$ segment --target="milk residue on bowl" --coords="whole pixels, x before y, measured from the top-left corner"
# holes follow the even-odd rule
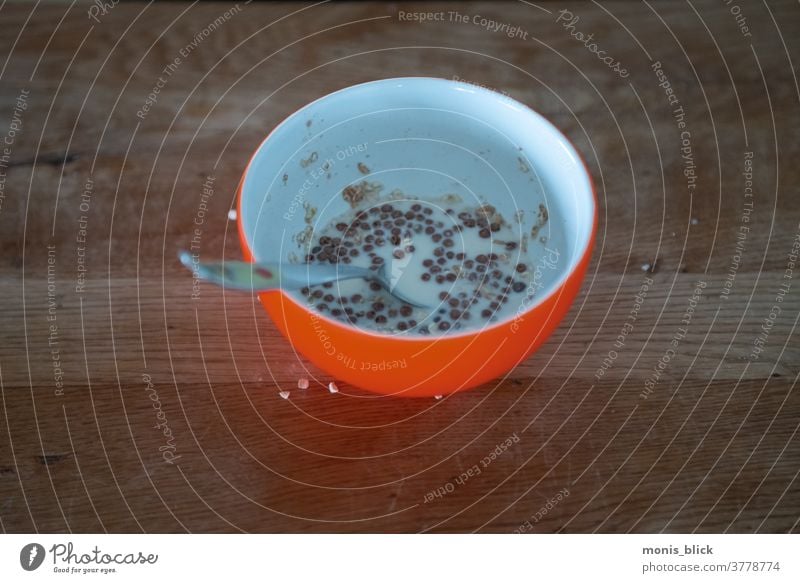
[[[346,264],[378,270],[382,269],[399,295],[430,307],[422,308],[405,303],[387,292],[376,282],[354,279],[305,288],[295,293],[313,309],[326,316],[360,328],[384,333],[433,335],[472,330],[515,317],[540,298],[561,275],[564,258],[557,230],[552,229],[547,208],[541,204],[531,229],[522,229],[524,211],[520,210],[509,220],[488,204],[468,204],[455,194],[432,198],[410,198],[397,191],[381,198],[375,184],[365,182],[345,188],[343,196],[352,208],[322,226],[306,231],[302,239],[304,256],[301,261],[308,263]]]

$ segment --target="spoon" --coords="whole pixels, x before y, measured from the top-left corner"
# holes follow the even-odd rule
[[[199,278],[226,288],[251,292],[257,292],[275,290],[295,290],[331,282],[358,278],[379,283],[386,291],[399,300],[416,307],[426,308],[430,307],[402,294],[386,277],[385,262],[378,271],[349,265],[273,263],[252,263],[234,260],[227,260],[223,262],[203,262],[195,261],[192,254],[187,251],[180,251],[179,256],[181,263]]]

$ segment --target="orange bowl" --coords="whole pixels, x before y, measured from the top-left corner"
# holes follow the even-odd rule
[[[443,395],[474,387],[504,374],[531,355],[557,327],[580,289],[590,258],[597,222],[597,202],[589,173],[575,148],[553,125],[531,109],[503,95],[467,84],[435,78],[403,78],[377,81],[347,88],[319,99],[296,112],[273,130],[253,155],[240,182],[238,197],[238,229],[244,256],[249,261],[291,261],[302,255],[304,236],[349,208],[341,194],[346,187],[367,180],[386,191],[398,191],[421,197],[452,193],[496,206],[505,216],[517,216],[520,233],[530,238],[531,256],[538,256],[537,270],[554,270],[546,284],[531,287],[512,317],[477,328],[435,336],[381,333],[348,325],[309,308],[298,296],[284,291],[263,292],[259,298],[272,320],[298,352],[336,379],[378,394],[414,397]]]

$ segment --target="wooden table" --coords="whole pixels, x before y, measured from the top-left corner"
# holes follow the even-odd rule
[[[4,4],[0,10],[2,183],[0,194],[0,387],[0,524],[4,531],[227,532],[437,531],[442,532],[786,532],[800,529],[799,350],[800,267],[791,265],[800,244],[798,80],[800,13],[796,2],[509,3],[163,4]],[[201,218],[203,256],[239,257],[235,225],[227,216],[247,158],[271,128],[298,107],[336,89],[378,78],[415,75],[459,78],[502,91],[540,111],[562,128],[585,156],[598,188],[602,214],[596,249],[583,290],[563,324],[542,349],[502,381],[442,400],[379,399],[345,385],[337,395],[324,389],[329,378],[296,354],[253,300],[207,287],[192,301],[191,280],[175,260],[197,217]],[[420,11],[442,13],[442,20],[418,22],[406,15]],[[201,198],[206,177],[213,176],[213,194],[204,209]],[[313,380],[307,392],[294,387],[302,375]]]

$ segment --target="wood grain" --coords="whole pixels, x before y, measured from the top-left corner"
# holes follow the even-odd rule
[[[800,227],[797,63],[800,13],[794,2],[739,2],[751,36],[745,36],[725,3],[709,2],[506,3],[244,3],[207,35],[202,32],[234,4],[119,4],[93,22],[84,6],[7,4],[1,8],[0,141],[13,133],[0,192],[0,347],[0,525],[5,532],[467,532],[688,532],[797,532],[800,513],[798,396],[800,288],[785,274]],[[456,77],[506,92],[555,121],[583,153],[597,186],[602,215],[596,250],[583,290],[563,324],[539,352],[502,379],[470,392],[436,401],[381,399],[344,385],[336,396],[323,387],[331,379],[298,356],[252,299],[205,287],[196,301],[176,257],[198,212],[203,180],[213,174],[216,188],[203,224],[202,253],[210,257],[239,257],[235,226],[227,217],[243,167],[268,130],[300,106],[337,89],[372,79],[408,75]],[[521,27],[528,36],[512,39],[469,22],[404,22],[399,12],[455,11]],[[688,191],[680,132],[653,63],[659,62],[685,111],[697,179],[695,191]],[[609,69],[557,20],[562,9],[579,17],[574,29],[589,34],[630,72],[624,79]],[[180,458],[167,464],[160,449],[166,443],[150,395],[156,393]],[[145,116],[137,116],[168,62],[187,52]],[[646,277],[653,280],[624,345],[614,345]],[[678,346],[650,393],[644,390],[678,333]],[[753,152],[753,198],[745,198],[745,152]],[[699,281],[704,285],[685,335],[679,331]],[[86,286],[77,292],[80,247],[85,247]],[[769,331],[757,360],[752,353],[766,325]],[[301,375],[313,379],[307,392],[294,388]],[[515,443],[494,457],[492,451],[508,439]],[[64,376],[56,387],[54,356]],[[742,225],[750,228],[737,253]]]

